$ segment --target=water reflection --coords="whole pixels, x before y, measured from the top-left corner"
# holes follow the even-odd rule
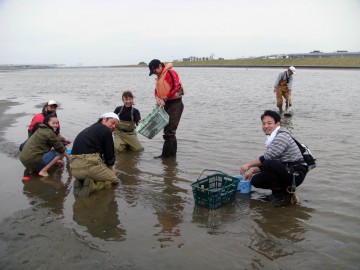
[[[93,194],[87,198],[76,198],[73,207],[73,220],[80,225],[86,227],[88,232],[94,237],[110,241],[120,241],[126,239],[126,231],[122,227],[118,215],[118,206],[115,200],[115,190],[113,189],[104,190]]]
[[[228,233],[227,228],[224,227],[224,225],[234,222],[240,218],[241,213],[239,213],[234,201],[226,204],[217,209],[211,210],[204,207],[194,206],[192,222],[196,223],[200,228],[207,228],[207,233],[211,235],[217,235],[224,234]]]
[[[303,221],[309,220],[314,209],[301,206],[274,207],[271,203],[264,203],[257,200],[249,200],[249,205],[251,212],[251,216],[258,226],[255,230],[254,234],[251,235],[249,247],[259,253],[271,259],[275,259],[281,257],[291,255],[298,251],[299,246],[295,244],[306,239],[305,234],[307,231]]]
[[[280,120],[281,126],[282,126],[287,128],[290,132],[294,129],[292,121],[292,117],[290,116],[291,117],[287,116],[283,116],[282,118],[281,116],[281,122]]]
[[[136,152],[129,151],[122,153],[117,153],[116,157],[116,161],[115,168],[120,171],[118,177],[121,183],[121,187],[118,191],[127,203],[132,206],[136,205],[140,195],[139,188],[142,182],[140,176],[141,172],[138,168],[139,159],[141,154]]]
[[[71,181],[71,177],[70,175],[64,184],[62,181],[63,167],[56,166],[49,170],[49,177],[41,177],[34,173],[31,174],[26,168],[24,172],[24,176],[30,176],[30,180],[26,181],[22,181],[24,185],[23,188],[23,192],[27,197],[31,198],[30,204],[34,205],[38,204],[40,206],[48,208],[56,214],[63,215],[64,201],[66,197],[69,192],[69,188]]]
[[[162,163],[164,167],[164,187],[160,196],[159,197],[160,201],[156,206],[156,216],[160,224],[156,226],[161,228],[159,232],[154,235],[157,236],[162,248],[170,246],[170,243],[175,242],[173,238],[181,236],[181,230],[179,226],[183,221],[183,206],[184,202],[181,193],[186,193],[186,190],[179,187],[174,184],[176,181],[176,177],[177,165],[176,158],[169,158],[167,159],[163,159]],[[177,247],[181,247],[185,244],[182,242],[177,244]]]

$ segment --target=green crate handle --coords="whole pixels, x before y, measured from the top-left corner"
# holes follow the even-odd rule
[[[217,170],[208,169],[204,169],[196,181],[198,184],[198,182],[200,179],[202,175],[205,171],[217,172],[220,173],[225,176],[231,177],[233,177],[221,171]],[[229,185],[224,185],[224,188],[226,189],[226,193],[227,192],[231,185],[232,184],[227,184]]]
[[[221,171],[217,170],[208,169],[204,169],[198,178],[197,181],[198,183],[198,179],[199,181],[202,175],[205,171],[217,172],[222,174],[228,176],[227,174]]]

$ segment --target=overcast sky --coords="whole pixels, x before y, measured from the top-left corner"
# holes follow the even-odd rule
[[[0,0],[0,64],[55,64],[76,65],[80,63],[84,66],[137,64],[142,61],[147,63],[154,57],[166,62],[191,56],[207,57],[213,54],[215,59],[222,57],[226,59],[284,53],[302,53],[317,50],[325,52],[333,52],[339,50],[360,51],[360,0],[201,0],[182,0],[176,1],[160,0]]]

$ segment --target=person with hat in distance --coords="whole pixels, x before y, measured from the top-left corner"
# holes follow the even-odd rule
[[[272,190],[272,196],[268,199],[275,203],[285,201],[285,196],[289,186],[291,187],[295,178],[295,186],[299,186],[304,180],[307,173],[307,167],[299,148],[286,128],[280,126],[281,117],[276,111],[267,110],[261,115],[262,127],[263,131],[267,137],[265,144],[266,146],[266,151],[260,157],[241,166],[240,170],[240,174],[243,175],[245,180],[251,179],[253,186],[257,188],[270,189]]]
[[[290,106],[292,106],[291,94],[292,92],[293,74],[296,74],[296,70],[295,67],[291,66],[285,71],[280,73],[276,79],[274,86],[274,92],[276,95],[277,106],[279,110],[280,115],[283,111],[283,97],[285,100],[286,104],[285,108],[285,112],[288,112]]]
[[[29,126],[28,131],[28,137],[32,136],[34,125],[35,127],[36,123],[43,123],[43,121],[46,115],[53,114],[56,116],[57,116],[57,109],[58,105],[56,101],[54,100],[49,100],[43,107],[42,112],[35,115],[32,120]],[[71,141],[66,139],[60,135],[60,124],[59,122],[59,126],[56,132],[56,133],[60,138],[61,141],[66,145],[71,143]]]
[[[115,156],[113,136],[112,137],[114,131],[118,126],[120,121],[118,115],[112,112],[102,114],[97,122],[80,132],[77,136],[74,141],[70,158],[70,172],[76,179],[74,182],[74,196],[87,197],[92,193],[110,187],[118,182],[115,172],[114,163],[115,165]]]
[[[31,136],[35,131],[38,127],[38,125],[43,123],[44,119],[47,115],[53,114],[57,117],[56,111],[57,109],[57,102],[54,100],[49,100],[43,107],[42,112],[37,114],[33,117],[31,122],[28,128],[28,138],[32,137]],[[60,133],[60,124],[58,121],[58,127],[55,132],[55,133],[63,144],[66,145],[70,144],[71,142],[70,140],[63,137]],[[20,144],[19,149],[21,152],[27,140],[24,141],[24,142]]]
[[[48,114],[44,119],[42,124],[37,125],[36,129],[33,130],[33,135],[29,138],[24,146],[22,151],[20,155],[20,160],[24,166],[28,169],[32,171],[38,172],[38,175],[43,177],[48,176],[48,171],[54,164],[59,163],[63,164],[62,160],[64,156],[69,158],[64,145],[56,134],[58,127],[58,120],[55,114]]]
[[[180,121],[181,116],[183,112],[184,106],[182,99],[184,92],[178,73],[172,69],[173,65],[170,63],[165,64],[157,59],[153,59],[148,66],[150,71],[149,76],[154,74],[157,76],[154,94],[156,101],[156,105],[163,107],[169,116],[169,123],[164,128],[164,136],[163,134],[164,142],[161,156],[155,157],[165,158],[176,155],[177,151],[177,144],[176,131]]]

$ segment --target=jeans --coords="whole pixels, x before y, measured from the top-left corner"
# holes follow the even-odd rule
[[[41,162],[37,167],[35,171],[41,171],[41,169],[42,169],[48,164],[57,156],[60,154],[58,153],[54,150],[50,150],[50,151],[44,154],[43,157],[42,161]]]

